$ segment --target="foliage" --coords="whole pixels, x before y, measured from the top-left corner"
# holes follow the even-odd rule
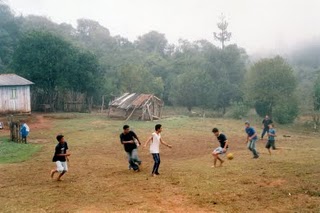
[[[287,64],[283,58],[278,56],[271,59],[263,59],[253,65],[247,74],[246,85],[246,99],[254,103],[256,110],[259,115],[264,116],[265,114],[274,115],[273,117],[282,121],[285,122],[284,120],[292,121],[291,116],[296,116],[295,110],[298,104],[295,99],[295,91],[297,82],[293,73],[293,69]],[[281,112],[289,108],[293,110],[289,112],[290,118],[280,118]],[[284,103],[284,99],[287,102],[292,104],[291,108]],[[276,114],[272,111],[276,109]]]
[[[220,21],[217,25],[220,31],[219,33],[214,32],[214,37],[215,39],[220,41],[221,43],[222,49],[226,48],[225,47],[225,42],[230,40],[231,36],[231,33],[227,31],[228,25],[227,21],[225,20],[225,16],[222,14],[220,18]]]
[[[299,112],[297,100],[296,99],[288,98],[287,100],[285,99],[281,102],[276,104],[273,110],[273,117],[275,121],[281,124],[286,124],[293,123],[293,122],[298,115]]]
[[[24,36],[20,41],[14,55],[12,67],[21,75],[34,82],[38,92],[40,92],[43,103],[49,103],[53,108],[58,98],[57,93],[63,90],[71,90],[82,93],[86,93],[92,96],[101,83],[99,83],[100,79],[99,66],[97,60],[93,54],[80,50],[61,38],[48,32],[36,31],[32,31]]]
[[[15,19],[14,15],[10,8],[7,5],[3,4],[0,0],[0,73],[6,72],[9,68],[8,68],[12,60],[13,53],[18,41],[20,36],[19,23],[17,19]]]
[[[250,108],[246,103],[240,102],[233,102],[231,105],[231,110],[230,108],[231,113],[231,117],[235,119],[241,119],[247,115],[250,109]]]
[[[266,101],[259,101],[259,100],[255,102],[254,107],[256,111],[259,116],[264,117],[266,115],[271,115],[272,113],[272,109],[270,103]]]
[[[314,84],[314,110],[319,111],[320,111],[320,74],[318,74],[318,76]]]

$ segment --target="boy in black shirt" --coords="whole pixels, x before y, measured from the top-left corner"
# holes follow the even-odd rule
[[[261,135],[261,139],[263,139],[264,135],[269,132],[269,125],[273,123],[273,122],[269,116],[267,115],[266,115],[262,122],[263,126],[262,128],[263,128],[262,134]]]
[[[220,143],[220,147],[216,148],[212,153],[212,154],[214,158],[214,165],[211,167],[216,167],[216,163],[218,159],[220,161],[220,165],[221,167],[224,161],[219,157],[219,155],[227,152],[228,146],[228,141],[225,135],[219,132],[220,131],[216,128],[213,128],[212,132],[217,138]]]
[[[64,136],[62,135],[58,135],[56,138],[59,143],[56,145],[55,150],[55,152],[52,161],[56,163],[56,169],[52,170],[51,173],[51,178],[53,178],[55,173],[60,173],[57,179],[59,181],[60,181],[62,176],[68,171],[67,161],[69,161],[68,156],[70,156],[70,153],[67,153],[68,147],[67,143],[64,139]]]
[[[135,141],[136,139],[138,142],[140,146],[141,144],[138,137],[137,136],[133,131],[130,131],[130,129],[128,125],[124,125],[123,128],[123,132],[120,136],[120,141],[124,146],[124,148],[128,156],[129,166],[135,171],[139,171],[139,166],[135,163],[141,164],[141,162],[138,157],[137,152],[137,145]]]

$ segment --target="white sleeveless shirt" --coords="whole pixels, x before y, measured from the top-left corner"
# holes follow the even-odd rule
[[[158,134],[154,132],[153,134],[152,132],[152,141],[150,145],[150,153],[159,153],[160,140],[161,136],[160,133]]]

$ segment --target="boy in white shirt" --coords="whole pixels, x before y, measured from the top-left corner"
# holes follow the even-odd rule
[[[152,155],[154,160],[154,164],[152,172],[152,176],[156,176],[159,175],[158,168],[159,170],[160,162],[160,156],[159,151],[160,143],[164,144],[165,145],[170,148],[172,147],[172,146],[164,142],[161,138],[160,132],[161,134],[162,130],[162,126],[161,124],[157,124],[155,127],[155,131],[152,135],[146,142],[144,146],[145,148],[151,141],[150,148],[150,152]]]

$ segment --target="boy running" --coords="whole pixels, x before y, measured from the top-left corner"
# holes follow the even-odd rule
[[[64,139],[64,136],[62,135],[58,135],[56,138],[58,142],[58,143],[55,148],[55,152],[52,161],[56,163],[56,169],[53,169],[51,172],[51,178],[53,178],[55,173],[60,173],[57,179],[57,181],[61,181],[61,177],[68,171],[67,161],[69,161],[68,156],[70,156],[70,153],[67,153],[68,147],[67,143]]]
[[[120,136],[120,141],[124,146],[124,148],[127,154],[128,158],[129,165],[129,169],[131,169],[131,168],[135,171],[140,171],[139,168],[139,166],[135,163],[141,164],[141,162],[138,157],[137,148],[137,144],[136,146],[135,140],[137,140],[139,144],[141,144],[136,134],[132,131],[130,131],[130,127],[128,125],[124,125],[123,128],[123,132]]]
[[[268,139],[268,143],[267,141],[266,148],[267,148],[270,155],[271,155],[271,151],[270,148],[272,147],[275,151],[275,142],[276,132],[274,128],[273,124],[269,124]]]
[[[152,135],[146,142],[144,146],[145,148],[151,141],[150,148],[150,152],[152,155],[154,160],[154,164],[152,172],[151,176],[152,174],[153,178],[155,176],[160,175],[158,169],[159,171],[160,161],[160,153],[159,155],[160,147],[160,143],[165,145],[170,148],[172,148],[172,146],[168,144],[163,141],[160,134],[162,131],[162,126],[161,124],[157,124],[155,127],[155,131]]]
[[[220,147],[216,148],[212,153],[212,154],[214,158],[214,165],[212,166],[213,168],[217,166],[216,165],[217,160],[221,161],[220,162],[220,165],[221,167],[224,161],[219,157],[219,155],[227,152],[228,146],[228,141],[226,136],[222,133],[221,134],[217,128],[213,128],[212,132],[217,138],[220,144]]]
[[[259,158],[259,155],[256,149],[256,143],[258,139],[257,134],[254,128],[250,126],[250,124],[247,120],[245,123],[245,131],[247,134],[247,138],[246,143],[248,144],[248,148],[253,154],[253,158],[255,159]]]

